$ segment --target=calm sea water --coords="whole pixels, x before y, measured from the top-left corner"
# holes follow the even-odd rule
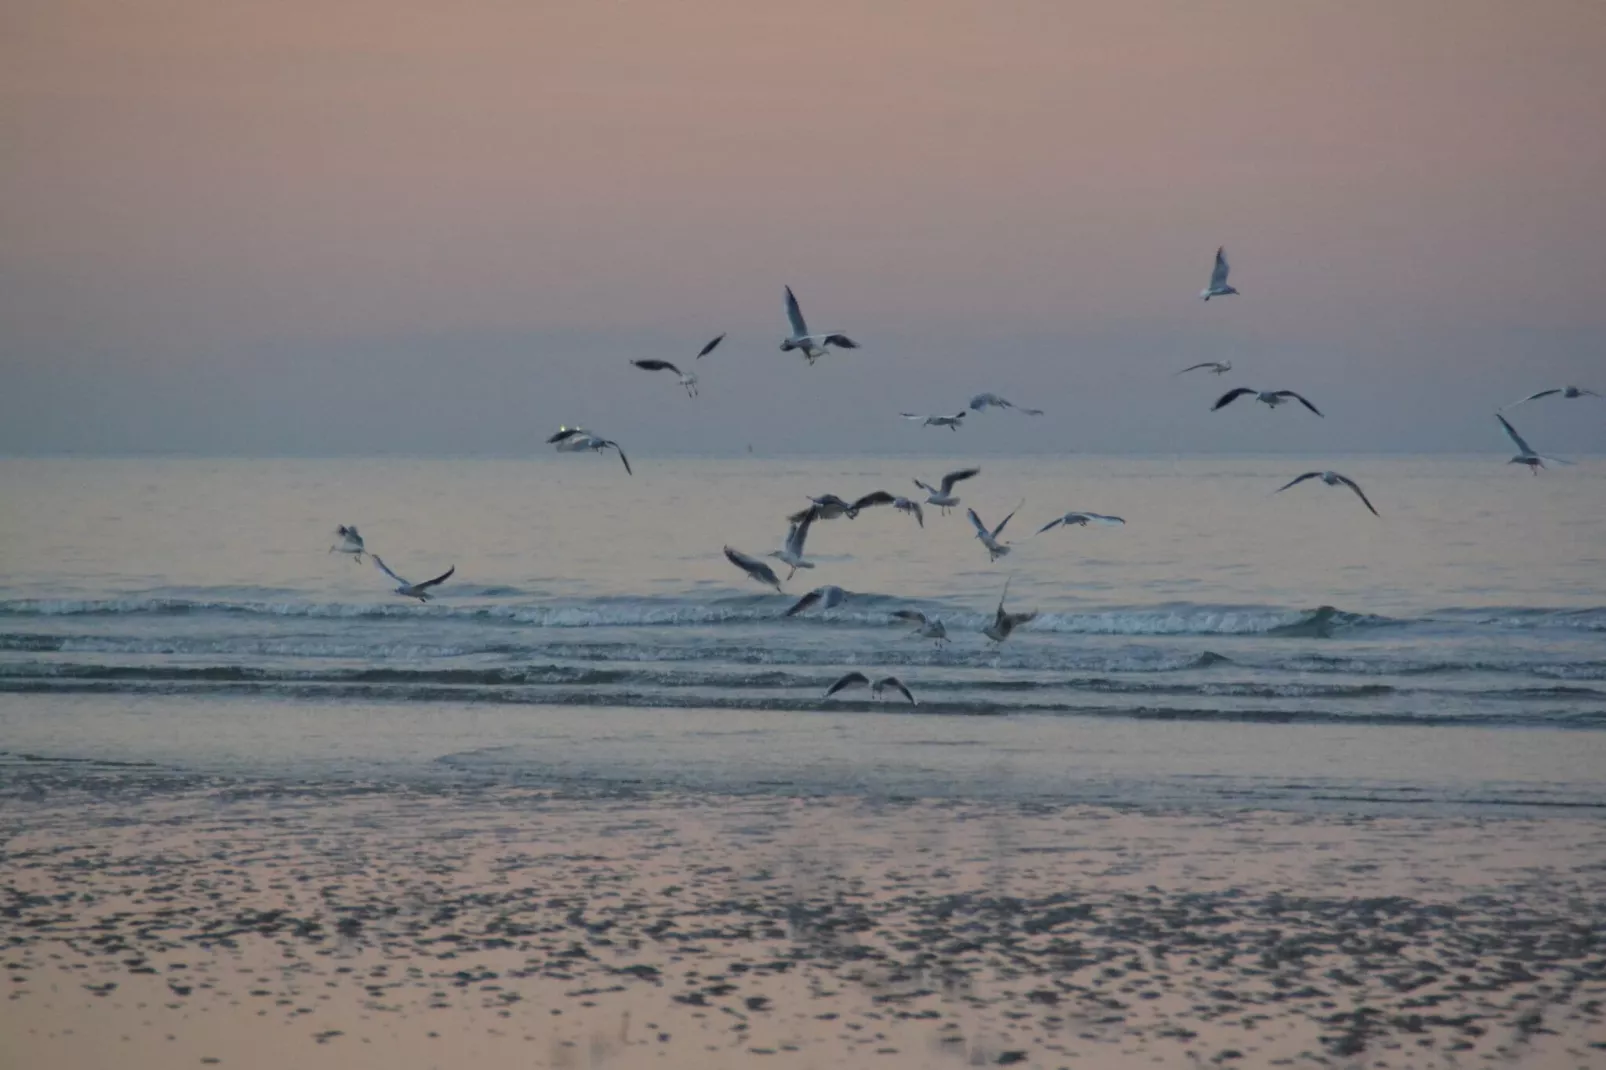
[[[530,460],[0,460],[0,697],[38,711],[75,696],[155,696],[325,704],[631,708],[800,712],[844,704],[821,695],[848,668],[899,675],[920,699],[919,713],[968,717],[973,731],[986,716],[1167,721],[1574,729],[1591,739],[1606,726],[1606,466],[1594,461],[1535,477],[1494,457],[1346,458],[1335,465],[1363,484],[1383,516],[1375,518],[1349,492],[1312,483],[1270,494],[1312,464],[1292,458],[992,458],[957,492],[991,524],[1024,501],[1007,533],[1015,551],[991,564],[962,512],[928,511],[924,528],[889,508],[816,524],[807,548],[816,565],[775,594],[751,582],[722,558],[723,543],[761,554],[781,545],[786,515],[818,493],[913,492],[912,476],[934,481],[962,460],[910,458],[717,460],[636,458],[633,478],[612,457],[544,455]],[[327,553],[336,523],[354,523],[394,569],[413,580],[458,568],[427,606],[397,596],[375,566]],[[1008,577],[1010,607],[1040,616],[1001,646],[980,636]],[[1068,508],[1121,515],[1127,526],[1033,532]],[[941,650],[890,615],[904,607],[943,617],[953,642]],[[827,582],[850,592],[838,608],[782,618],[793,598]],[[859,692],[846,710],[909,713]]]

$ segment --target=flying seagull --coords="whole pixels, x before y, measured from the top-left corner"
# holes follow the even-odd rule
[[[582,428],[576,427],[561,427],[558,431],[548,438],[545,442],[555,445],[559,452],[580,452],[586,450],[591,450],[600,454],[604,449],[611,448],[617,452],[628,474],[633,474],[627,457],[616,441],[604,439]]]
[[[1218,375],[1224,374],[1232,369],[1231,361],[1220,362],[1208,361],[1193,365],[1176,372],[1173,376],[1179,376],[1195,370],[1207,369],[1212,373]]]
[[[785,301],[790,333],[780,346],[782,352],[797,350],[803,354],[811,365],[821,356],[827,352],[827,346],[834,346],[844,349],[856,349],[860,346],[845,334],[838,332],[810,334],[794,294],[788,285],[785,290]]]
[[[377,566],[388,576],[400,585],[395,589],[395,593],[408,597],[416,598],[422,602],[427,602],[429,598],[428,589],[442,583],[454,574],[455,566],[435,578],[415,584],[409,582],[395,573],[383,562],[382,558],[376,554],[372,556]]]
[[[1594,391],[1572,385],[1559,388],[1553,388],[1537,392],[1504,407],[1506,411],[1526,402],[1550,396],[1559,394],[1566,399],[1574,399],[1585,396],[1596,397],[1601,397],[1602,395]]]
[[[339,552],[353,555],[353,561],[360,561],[365,553],[364,541],[356,526],[338,525],[336,531],[337,543],[330,547],[329,553]]]
[[[696,397],[698,392],[697,386],[698,378],[694,373],[684,373],[673,363],[665,360],[655,359],[637,359],[629,361],[633,365],[646,371],[669,371],[676,375],[680,384],[684,387],[689,397]]]
[[[726,331],[722,333],[705,344],[697,354],[695,359],[700,359],[710,353],[719,346],[726,336]]]
[[[928,426],[947,427],[951,430],[957,430],[967,413],[965,410],[951,416],[939,415],[926,415],[904,412],[899,415],[906,420],[919,421],[922,426]]]
[[[911,633],[911,637],[932,638],[939,647],[948,640],[944,623],[940,618],[930,617],[918,610],[894,610],[892,616],[918,625],[916,631]]]
[[[1353,491],[1375,516],[1380,516],[1359,485],[1349,478],[1339,473],[1330,471],[1313,471],[1302,474],[1272,493],[1279,493],[1302,482],[1315,478],[1330,486],[1346,486]]]
[[[748,555],[727,545],[723,547],[724,554],[731,563],[745,572],[756,581],[774,587],[777,592],[781,592],[781,582],[771,568],[764,562]]]
[[[896,509],[913,515],[917,520],[918,525],[923,528],[923,513],[920,503],[895,495],[883,490],[879,490],[864,495],[851,504],[850,516],[856,515],[859,511],[871,506],[889,504]]]
[[[1224,253],[1224,246],[1218,248],[1209,284],[1199,295],[1201,299],[1207,302],[1210,298],[1228,295],[1237,295],[1239,291],[1227,284],[1229,265]]]
[[[981,393],[974,396],[969,403],[969,409],[980,412],[989,407],[995,407],[1007,409],[1015,409],[1022,414],[1034,416],[1043,415],[1043,410],[1018,406],[997,394],[991,393]]]
[[[992,622],[983,631],[984,635],[995,642],[1001,643],[1008,638],[1015,628],[1034,619],[1037,614],[1033,612],[1010,614],[1003,609],[1009,586],[1009,580],[1007,580]]]
[[[1253,396],[1255,400],[1274,408],[1291,398],[1296,400],[1320,417],[1324,415],[1309,400],[1292,390],[1258,391],[1251,388],[1241,387],[1232,390],[1221,396],[1212,406],[1211,411],[1216,411],[1228,405],[1238,398],[1247,395]]]
[[[1560,464],[1571,464],[1572,462],[1539,454],[1534,451],[1510,423],[1501,415],[1497,413],[1497,418],[1509,437],[1518,448],[1519,453],[1507,462],[1526,464],[1533,474],[1537,475],[1537,469],[1545,467],[1544,461],[1548,460]]]
[[[918,479],[913,480],[914,484],[928,492],[927,504],[939,506],[944,514],[949,508],[959,505],[960,499],[951,493],[953,487],[957,482],[974,477],[981,471],[978,467],[951,472],[942,477],[939,488],[934,488]]]
[[[770,552],[767,556],[777,558],[791,567],[787,579],[790,580],[798,568],[813,569],[815,565],[804,558],[804,544],[810,527],[817,517],[817,507],[806,511],[799,520],[791,523],[782,549]]]
[[[1038,530],[1035,534],[1041,534],[1058,526],[1086,526],[1092,523],[1103,525],[1125,525],[1124,519],[1116,516],[1106,515],[1089,512],[1077,512],[1073,511],[1051,521]]]
[[[976,531],[976,536],[988,550],[991,562],[1010,552],[1010,545],[998,542],[998,537],[1020,506],[1018,506],[995,527],[990,532],[973,509],[968,509],[967,513]]]
[[[839,586],[827,585],[813,590],[806,594],[784,612],[783,616],[790,617],[816,606],[822,610],[828,610],[842,603],[847,596],[847,592]]]
[[[886,689],[898,690],[913,706],[918,704],[909,690],[897,677],[889,676],[878,679],[873,684],[864,673],[857,671],[850,671],[835,681],[823,696],[828,698],[841,692],[866,686],[870,687],[872,697],[880,699]]]

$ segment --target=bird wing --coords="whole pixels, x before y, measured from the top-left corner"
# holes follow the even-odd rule
[[[1377,511],[1357,483],[1348,477],[1335,473],[1340,481],[1351,489],[1364,503],[1374,516],[1380,516]]]
[[[560,427],[560,429],[545,441],[549,444],[555,444],[566,440],[575,436],[588,433],[583,428],[577,427],[570,428],[566,427]]]
[[[1562,388],[1554,388],[1535,393],[1521,399],[1506,407],[1511,408],[1531,400],[1534,400],[1562,392]]]
[[[388,576],[402,585],[409,585],[407,581],[395,573],[383,562],[382,558],[376,554],[372,556],[377,566]]]
[[[614,448],[618,454],[628,474],[634,475],[627,457],[622,449],[617,443],[610,440],[603,440],[603,445]]]
[[[697,355],[697,360],[707,355],[717,348],[726,336],[727,332],[723,332],[704,345]]]
[[[1035,534],[1041,534],[1055,527],[1066,523],[1066,519],[1062,516],[1051,521],[1038,530]]]
[[[806,324],[797,300],[788,285],[785,290],[785,298],[786,310],[793,338],[804,338],[808,334]]]
[[[967,509],[967,514],[978,535],[985,538],[990,538],[991,536],[987,528],[976,513],[974,509]]]
[[[955,483],[974,477],[981,471],[978,467],[947,473],[941,481],[941,494],[947,496]],[[926,486],[927,491],[931,489]]]
[[[1006,599],[1012,576],[1006,578],[1006,583],[1000,598],[998,606],[995,612],[995,625],[1000,625],[1004,623],[1007,617],[1003,607]]]
[[[938,493],[937,489],[929,485],[918,479],[913,479],[912,482],[918,487],[926,491],[930,494],[936,494]]]
[[[829,697],[849,687],[868,685],[869,681],[863,672],[853,671],[842,676],[829,688],[824,697]]]
[[[1256,392],[1253,388],[1241,387],[1232,390],[1221,396],[1213,405],[1211,411],[1219,410],[1238,398],[1246,394],[1255,394]]]
[[[995,539],[999,536],[1011,519],[1021,506],[1017,504],[1017,507],[1001,521],[991,532],[991,537]],[[1025,504],[1022,501],[1021,505]]]
[[[783,616],[790,617],[816,604],[822,597],[822,589],[815,589],[802,597],[784,612]]]
[[[1039,416],[1044,414],[1044,410],[1019,406],[1012,406],[1018,411],[1023,414],[1031,416]]]
[[[1020,613],[1008,614],[1001,614],[1001,616],[1007,624],[1010,629],[1031,622],[1038,615],[1036,611],[1029,611]]]
[[[1535,452],[1510,423],[1501,415],[1497,413],[1497,418],[1505,430],[1508,436],[1523,453],[1531,455]]]
[[[908,509],[916,516],[917,523],[923,530],[923,511],[920,503],[906,500]]]
[[[889,676],[877,681],[875,685],[877,689],[889,687],[894,688],[904,696],[911,705],[919,705],[910,691],[897,677]]]
[[[1280,390],[1275,392],[1275,396],[1284,397],[1290,397],[1295,399],[1316,415],[1323,416],[1319,409],[1315,406],[1307,399],[1295,391],[1291,390]]]
[[[727,545],[724,549],[725,555],[730,562],[754,578],[780,589],[780,581],[772,569],[767,564]]]
[[[803,556],[804,544],[810,527],[819,514],[819,509],[816,507],[808,509],[798,523],[792,526],[789,532],[786,545],[789,552],[800,558]]]
[[[857,512],[869,506],[891,504],[896,500],[894,495],[884,490],[878,490],[867,494],[854,501],[849,508],[852,512]]]
[[[917,420],[922,421],[929,418],[924,414],[919,414],[904,412],[900,412],[900,416],[909,420]]]
[[[1210,282],[1210,288],[1214,289],[1225,286],[1230,268],[1224,253],[1224,247],[1218,247]]]
[[[973,396],[969,403],[969,408],[979,412],[991,405],[1008,406],[1007,402],[996,394],[984,393]]]
[[[1216,362],[1211,362],[1207,361],[1196,364],[1183,369],[1175,373],[1174,376],[1180,375],[1195,370],[1212,367],[1216,366]]]
[[[455,564],[444,573],[434,578],[422,582],[417,585],[417,589],[426,589],[441,584],[452,576],[455,572]]]
[[[669,370],[677,375],[681,374],[680,369],[669,361],[658,359],[642,359],[630,361],[636,366],[644,370],[652,371]]]
[[[834,345],[840,348],[847,349],[855,349],[860,348],[859,344],[846,335],[838,332],[826,335],[823,340],[826,344]]]
[[[1125,519],[1117,516],[1092,513],[1082,514],[1091,520],[1102,524],[1113,525],[1125,525]]]
[[[1323,474],[1318,471],[1313,471],[1302,474],[1276,490],[1272,493],[1279,493],[1287,489],[1304,481],[1321,476]]]

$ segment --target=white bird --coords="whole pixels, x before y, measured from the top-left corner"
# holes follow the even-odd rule
[[[912,705],[919,705],[907,686],[895,676],[887,676],[876,680],[871,685],[871,696],[879,701],[883,696],[884,691],[891,689],[899,692]]]
[[[665,360],[657,359],[638,359],[629,361],[633,365],[646,371],[654,371],[667,370],[676,375],[680,384],[686,391],[689,397],[696,397],[698,392],[697,386],[698,378],[695,373],[684,373],[673,363]]]
[[[1089,512],[1077,512],[1073,511],[1051,521],[1038,530],[1035,534],[1041,534],[1058,526],[1086,526],[1092,523],[1104,525],[1125,525],[1124,519],[1116,516],[1106,515]]]
[[[1232,369],[1232,361],[1223,362],[1207,361],[1190,366],[1174,373],[1174,377],[1199,369],[1207,369],[1214,374],[1219,375],[1224,374]]]
[[[860,345],[844,334],[837,332],[810,334],[794,294],[788,285],[785,290],[785,302],[790,334],[780,345],[781,352],[799,350],[811,364],[827,352],[826,346],[834,346],[844,349],[857,349]]]
[[[833,683],[823,697],[828,698],[847,690],[868,686],[873,698],[880,699],[886,689],[898,690],[913,706],[918,704],[909,690],[898,678],[891,676],[883,677],[872,683],[864,673],[857,671],[850,671]]]
[[[1510,459],[1507,463],[1520,463],[1528,466],[1531,473],[1537,475],[1537,469],[1545,467],[1544,461],[1548,461],[1569,466],[1572,462],[1553,457],[1537,454],[1510,423],[1501,415],[1497,413],[1497,418],[1509,437],[1518,448],[1519,453]]]
[[[853,516],[865,508],[877,505],[890,504],[896,509],[913,515],[917,520],[918,525],[923,528],[923,512],[919,503],[883,490],[879,490],[865,495],[853,502],[849,515]]]
[[[1302,474],[1272,493],[1279,493],[1306,480],[1319,479],[1328,486],[1345,486],[1352,490],[1375,516],[1380,516],[1359,485],[1349,478],[1339,473],[1330,470],[1326,471],[1313,471]]]
[[[1224,246],[1218,248],[1209,284],[1199,295],[1201,299],[1207,302],[1210,298],[1228,295],[1236,295],[1240,292],[1228,284],[1229,265],[1224,253]]]
[[[981,520],[974,509],[968,509],[967,514],[975,529],[977,537],[989,551],[990,562],[1010,553],[1010,545],[998,542],[998,538],[1019,507],[1018,506],[990,531]]]
[[[827,585],[813,590],[803,596],[786,611],[783,616],[790,617],[816,606],[822,610],[828,610],[842,603],[847,596],[847,592],[839,586]]]
[[[1004,642],[1016,627],[1029,622],[1035,618],[1037,614],[1033,612],[1011,614],[1004,611],[1004,604],[1009,587],[1009,580],[1007,580],[992,622],[983,631],[984,635],[995,642]]]
[[[432,579],[414,584],[397,575],[385,564],[380,555],[371,555],[379,568],[388,576],[399,583],[394,593],[415,598],[426,603],[429,599],[428,589],[442,583],[455,573],[455,565],[444,573]]]
[[[969,409],[980,412],[989,407],[995,407],[1009,409],[1015,409],[1022,414],[1036,416],[1043,414],[1043,410],[1018,406],[997,394],[991,393],[982,393],[974,396],[969,403]]]
[[[353,555],[353,560],[360,562],[366,551],[363,539],[356,526],[338,525],[335,534],[339,541],[330,547],[329,553],[339,552]]]
[[[1559,388],[1553,388],[1537,392],[1503,407],[1508,410],[1526,402],[1550,396],[1559,394],[1566,399],[1574,399],[1585,396],[1596,397],[1601,397],[1602,395],[1594,391],[1572,385]]]
[[[892,614],[896,618],[917,624],[917,628],[910,637],[933,639],[938,647],[948,641],[945,625],[940,618],[929,617],[918,610],[894,610]]]
[[[1308,409],[1320,417],[1324,415],[1308,400],[1293,390],[1259,391],[1251,388],[1241,387],[1232,390],[1221,396],[1212,406],[1211,411],[1216,411],[1228,405],[1238,398],[1247,395],[1273,409],[1291,398],[1297,400]]]
[[[940,482],[940,488],[934,488],[918,479],[913,480],[914,484],[928,492],[927,504],[939,506],[944,514],[949,508],[959,505],[960,499],[950,493],[957,482],[971,478],[980,473],[978,467],[947,473]]]
[[[920,422],[921,426],[930,426],[947,427],[951,430],[957,430],[967,413],[965,410],[951,416],[939,415],[927,415],[904,412],[899,413],[901,417],[907,420]]]
[[[611,448],[617,452],[628,474],[633,474],[628,459],[619,445],[614,441],[604,439],[582,428],[576,427],[560,427],[560,429],[546,440],[548,444],[554,444],[559,452],[577,452],[591,450],[600,454],[604,449]]]
[[[810,527],[818,515],[818,507],[805,511],[799,520],[791,523],[782,549],[770,552],[767,556],[779,559],[791,567],[787,579],[791,579],[798,568],[813,569],[815,565],[804,558],[804,544]]]
[[[742,570],[755,581],[774,587],[777,592],[782,592],[781,582],[772,569],[764,562],[727,545],[723,547],[724,554],[731,563]]]

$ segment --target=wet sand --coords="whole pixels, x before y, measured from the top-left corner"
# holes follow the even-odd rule
[[[0,1068],[308,1067],[823,1067],[1292,1065],[1597,1067],[1606,1064],[1606,827],[1595,817],[1368,817],[1247,811],[1199,815],[1094,806],[634,792],[581,793],[454,785],[381,786],[170,774],[151,768],[37,761],[8,764],[0,788],[0,932],[7,999],[0,1001]]]

